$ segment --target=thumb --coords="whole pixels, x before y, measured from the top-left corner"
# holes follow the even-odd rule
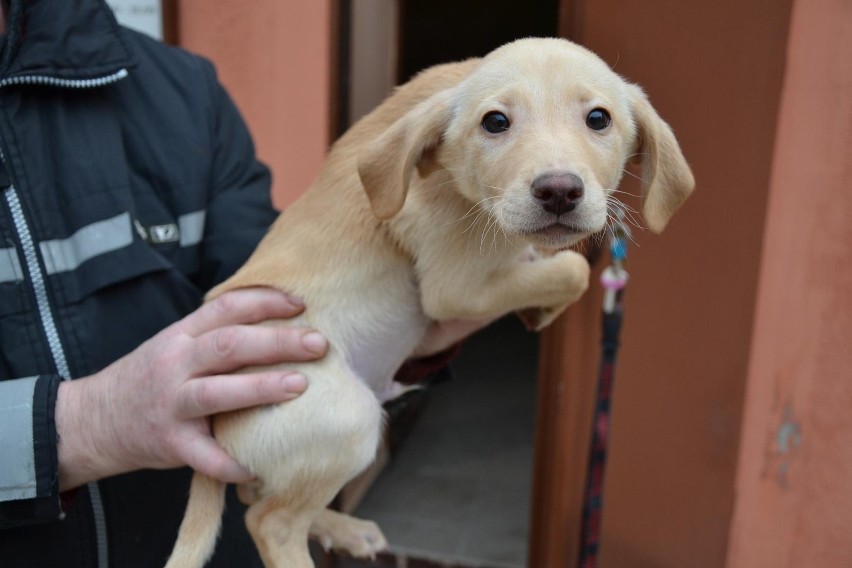
[[[226,483],[245,483],[253,480],[255,476],[247,469],[242,466],[228,454],[224,450],[212,437],[198,436],[185,446],[183,457],[185,462],[196,471],[205,475]]]

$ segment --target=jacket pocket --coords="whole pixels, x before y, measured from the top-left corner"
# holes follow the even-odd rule
[[[40,241],[38,245],[43,261],[44,275],[59,304],[76,302],[97,290],[153,271],[169,270],[170,264],[149,247],[135,231],[131,212],[122,212],[84,225],[65,238]]]

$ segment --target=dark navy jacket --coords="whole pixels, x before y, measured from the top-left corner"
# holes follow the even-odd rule
[[[243,263],[276,215],[269,200],[270,172],[256,160],[249,132],[207,61],[118,26],[103,0],[12,0],[0,58],[0,300],[0,566],[159,566],[168,557],[186,501],[189,471],[129,473],[82,488],[70,501],[63,503],[57,490],[56,438],[53,411],[58,382],[95,373],[198,306],[205,291]],[[222,541],[214,565],[249,566],[258,562],[256,557],[235,556],[240,549],[254,553],[240,519],[240,507],[231,501]]]

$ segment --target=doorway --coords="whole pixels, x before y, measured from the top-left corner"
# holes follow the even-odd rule
[[[354,514],[380,523],[396,557],[380,560],[379,566],[397,566],[401,558],[405,565],[499,568],[521,568],[527,565],[533,471],[538,341],[514,316],[505,318],[467,341],[452,367],[452,379],[435,382],[387,407],[391,421],[389,451],[382,469],[371,480],[369,489],[359,495]],[[350,0],[339,5],[339,73],[336,115],[340,124],[349,125],[383,99],[394,85],[405,82],[419,71],[434,64],[480,56],[509,41],[526,36],[558,36],[558,1],[540,0],[523,4],[509,0],[480,0],[465,2],[446,0]],[[337,566],[363,565],[349,561],[338,561]]]

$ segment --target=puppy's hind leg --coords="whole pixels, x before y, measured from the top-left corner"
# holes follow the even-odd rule
[[[265,568],[314,568],[307,544],[309,527],[313,516],[302,511],[295,511],[278,498],[273,496],[263,498],[250,506],[246,514],[246,525],[257,547]]]
[[[327,551],[332,549],[345,551],[354,557],[375,559],[377,553],[385,550],[389,547],[386,539],[378,525],[372,521],[360,519],[328,509],[319,514],[310,527],[310,535],[317,539]]]
[[[347,368],[335,365],[334,358],[328,356],[323,362],[311,368],[311,386],[301,397],[286,404],[219,418],[217,422],[217,439],[241,463],[256,474],[257,481],[239,488],[240,499],[251,503],[246,515],[246,523],[267,568],[311,568],[312,564],[308,550],[309,527],[346,482],[366,467],[374,459],[381,433],[383,415],[380,403],[369,388],[349,373]]]

